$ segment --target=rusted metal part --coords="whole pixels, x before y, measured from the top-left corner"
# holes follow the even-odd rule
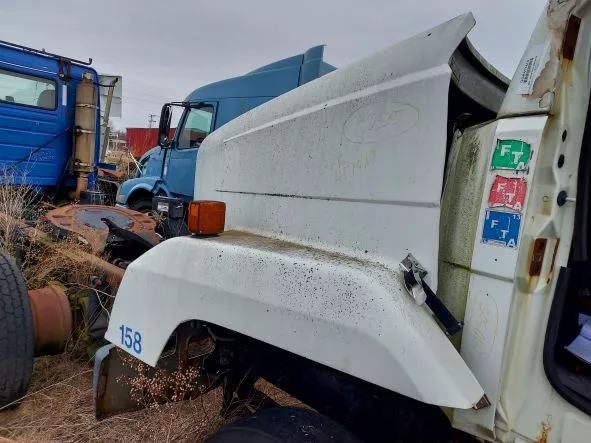
[[[560,64],[560,57],[562,54],[562,47],[570,15],[576,4],[576,0],[549,0],[547,9],[548,45],[549,57],[545,65],[534,82],[532,91],[530,97],[534,99],[540,99],[540,104],[544,105],[545,101],[552,100],[547,95],[553,96],[556,85],[557,74]]]
[[[548,419],[547,421],[543,421],[540,425],[541,429],[540,435],[537,437],[536,442],[539,443],[547,443],[549,433],[552,428],[550,423]]]
[[[95,364],[93,380],[93,407],[96,419],[103,419],[115,414],[125,412],[137,410],[143,408],[138,400],[133,397],[132,392],[132,383],[123,380],[132,380],[139,375],[135,366],[126,363],[124,353],[110,343],[96,351],[95,358]],[[128,359],[133,357],[127,356]]]
[[[491,405],[490,401],[488,398],[485,393],[481,398],[473,407],[474,410],[478,410],[492,406]]]
[[[554,269],[555,260],[560,240],[555,238],[538,237],[532,240],[529,249],[527,261],[525,266],[527,271],[523,280],[524,285],[521,289],[526,293],[531,293],[551,283]]]
[[[151,368],[113,345],[108,345],[101,348],[96,352],[93,385],[93,405],[96,418],[101,419],[120,413],[141,409],[150,405],[138,400],[137,395],[132,395],[132,387],[137,391],[139,378],[145,385],[156,384],[166,384],[171,375],[182,374],[194,368],[196,377],[193,381],[194,385],[186,390],[184,394],[178,395],[178,385],[162,386],[161,392],[171,390],[171,396],[169,400],[152,398],[154,402],[175,401],[195,397],[217,387],[222,379],[218,377],[209,375],[213,371],[206,369],[208,360],[216,350],[215,345],[212,339],[203,335],[203,330],[190,323],[185,323],[178,328],[175,334],[176,341],[175,346],[163,352],[155,369]]]
[[[573,60],[577,42],[581,21],[581,19],[575,15],[571,15],[569,18],[565,33],[564,39],[562,47],[562,54],[563,58],[569,60]]]
[[[64,258],[80,263],[88,263],[99,271],[105,274],[107,282],[114,287],[118,287],[122,280],[125,270],[110,263],[94,255],[78,250],[72,251]],[[42,233],[39,235],[35,235],[28,237],[39,243],[41,243],[48,247],[53,249],[57,254],[65,255],[63,250],[57,247],[55,243],[53,242]]]
[[[547,238],[536,238],[534,242],[531,254],[530,264],[529,269],[529,277],[539,277],[541,273],[547,242]]]
[[[67,259],[80,263],[89,263],[99,271],[105,274],[107,282],[116,288],[122,280],[125,270],[110,263],[92,254],[79,250],[75,250],[71,251],[67,254],[53,242],[49,236],[43,232],[35,228],[28,226],[21,220],[14,219],[5,213],[0,213],[0,220],[18,227],[21,233],[26,236],[30,242],[42,245],[53,250],[57,254]]]
[[[124,171],[118,170],[113,170],[102,168],[98,168],[98,176],[100,177],[104,177],[114,179],[118,181],[123,181],[125,176]]]
[[[28,291],[34,326],[35,346],[35,356],[52,355],[62,353],[72,333],[72,315],[69,302],[64,290],[60,287],[55,285],[51,285],[38,289]]]
[[[93,251],[99,252],[104,249],[109,232],[108,227],[101,219],[105,218],[110,220],[119,227],[138,235],[152,243],[158,243],[159,239],[155,232],[156,226],[155,220],[143,213],[124,208],[95,205],[69,205],[49,211],[46,216],[46,220],[54,226],[58,235],[69,234],[74,234],[88,243]]]

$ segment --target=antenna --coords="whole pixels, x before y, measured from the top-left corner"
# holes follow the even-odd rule
[[[153,123],[155,123],[155,117],[158,115],[154,114],[148,114],[148,118],[149,128],[152,128]]]

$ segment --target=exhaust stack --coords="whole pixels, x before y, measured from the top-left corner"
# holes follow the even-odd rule
[[[75,137],[75,145],[72,168],[77,177],[76,189],[73,196],[74,199],[79,200],[81,191],[87,191],[88,185],[88,175],[94,171],[95,144],[97,99],[98,90],[94,82],[90,73],[85,73],[82,80],[77,87],[76,92],[76,105],[75,124],[76,128]]]

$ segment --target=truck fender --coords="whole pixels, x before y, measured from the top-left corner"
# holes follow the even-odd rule
[[[181,237],[170,239],[151,249],[130,265],[120,286],[105,338],[151,366],[156,364],[167,341],[179,324],[192,320],[199,320],[227,328],[428,404],[466,409],[475,406],[485,393],[452,344],[426,309],[418,304],[405,292],[400,272],[376,264],[257,235],[231,231],[216,238]]]
[[[128,206],[130,202],[134,200],[133,196],[140,192],[147,192],[153,195],[164,195],[170,197],[171,195],[166,181],[158,177],[141,177],[128,180],[121,184],[117,196],[117,204],[121,205]]]

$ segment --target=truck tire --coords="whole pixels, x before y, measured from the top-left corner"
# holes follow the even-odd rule
[[[141,198],[135,201],[130,205],[130,209],[140,212],[145,213],[152,211],[152,198],[150,197],[151,198],[145,197],[147,198]]]
[[[313,411],[300,408],[288,407],[281,408],[270,408],[242,419],[224,427],[206,441],[210,443],[296,443],[313,442],[322,443],[326,442],[353,443],[360,443],[360,440],[340,425],[332,420]]]
[[[0,408],[17,404],[17,400],[24,395],[28,387],[32,371],[34,355],[34,333],[32,317],[26,285],[18,268],[13,260],[3,252],[0,252]]]

